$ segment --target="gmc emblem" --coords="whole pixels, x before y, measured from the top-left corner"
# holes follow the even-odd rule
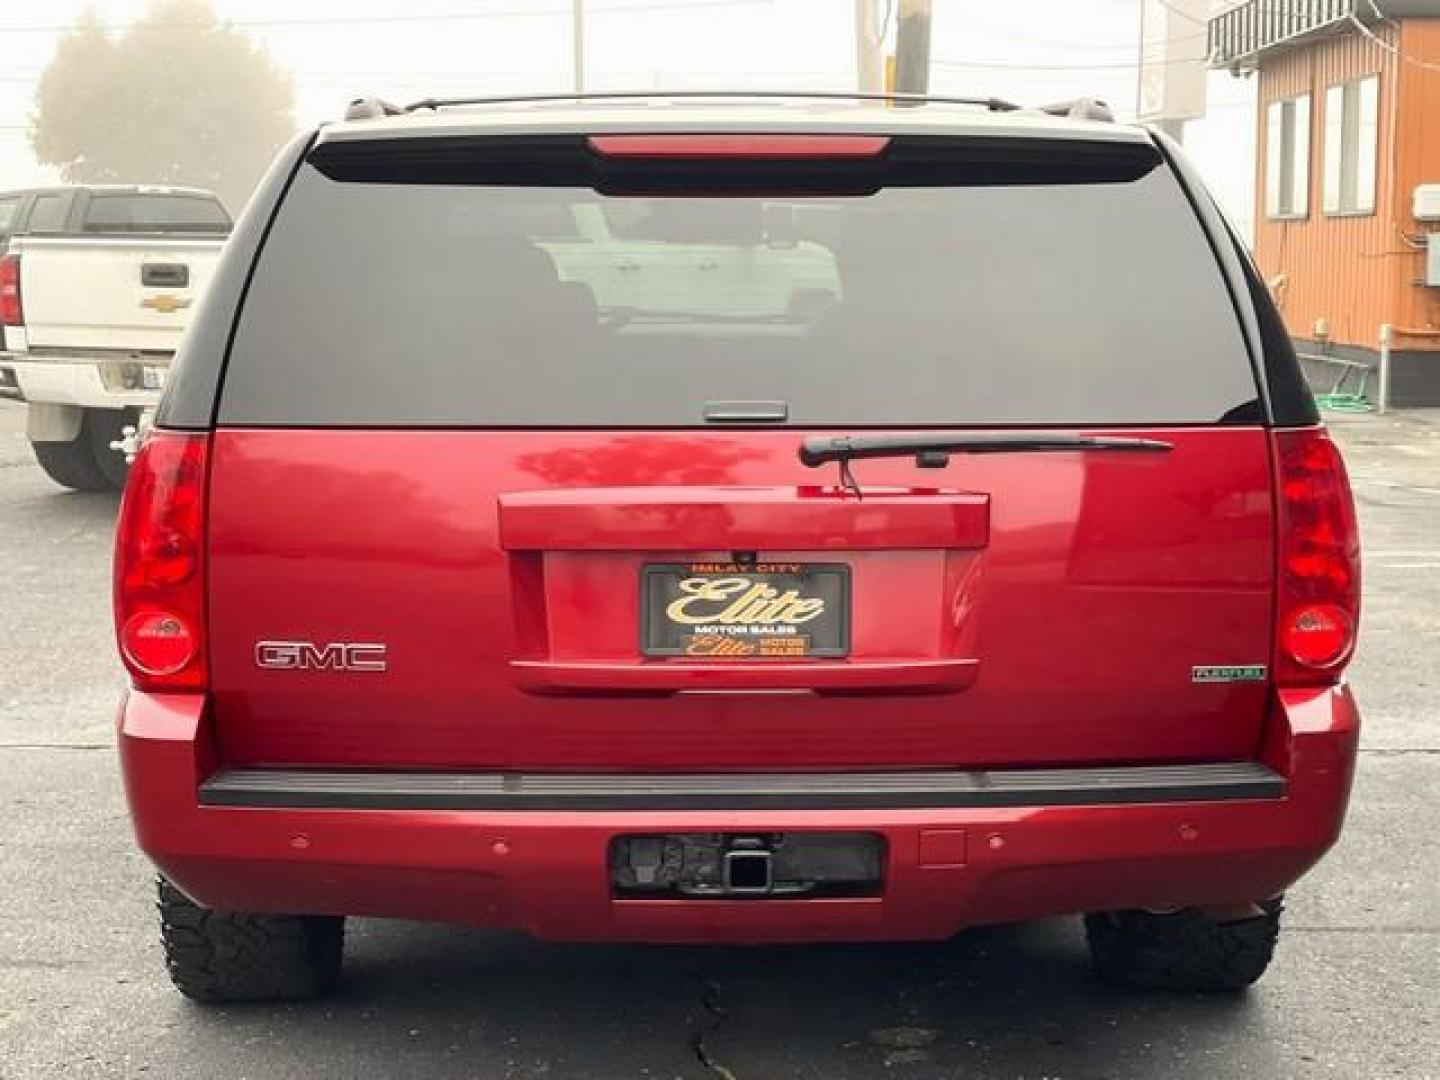
[[[387,670],[387,646],[374,643],[331,643],[323,645],[299,641],[261,641],[256,643],[254,653],[256,665],[262,669],[283,670],[327,670],[353,672],[383,672]]]

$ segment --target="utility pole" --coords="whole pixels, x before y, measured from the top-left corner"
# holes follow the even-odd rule
[[[929,85],[931,9],[931,0],[899,0],[897,26],[895,92],[903,94],[927,94]]]
[[[1186,121],[1182,119],[1162,119],[1155,121],[1155,126],[1177,143],[1183,143]]]
[[[880,25],[879,0],[854,0],[855,43],[856,49],[856,90],[861,93],[880,93],[884,90],[882,53],[884,27]]]
[[[1183,142],[1187,120],[1205,116],[1206,60],[1206,35],[1210,5],[1209,0],[1142,0],[1140,7],[1140,33],[1136,93],[1136,115],[1139,120],[1151,124],[1178,142]]]
[[[584,93],[584,13],[583,0],[572,0],[572,44],[574,93],[579,94]]]

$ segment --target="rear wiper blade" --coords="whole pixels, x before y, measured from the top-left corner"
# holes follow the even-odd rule
[[[803,440],[798,451],[800,462],[811,468],[833,461],[839,463],[841,484],[858,499],[863,498],[863,490],[851,471],[851,462],[860,459],[914,455],[917,467],[942,468],[948,465],[950,453],[994,454],[999,453],[1071,452],[1166,452],[1174,449],[1171,443],[1159,440],[1133,437],[1091,436],[1062,433],[1044,435],[935,432],[922,434],[812,437]]]
[[[1167,441],[1133,437],[1089,436],[1059,433],[1046,435],[962,433],[926,433],[886,435],[811,437],[803,440],[799,449],[799,459],[806,466],[817,467],[828,462],[845,462],[863,459],[916,455],[921,465],[942,468],[949,453],[1022,453],[1045,452],[1168,452],[1174,447]]]

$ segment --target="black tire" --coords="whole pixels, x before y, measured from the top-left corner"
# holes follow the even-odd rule
[[[343,917],[271,915],[201,909],[162,877],[158,884],[158,905],[167,969],[172,982],[188,999],[208,1003],[298,1000],[323,995],[338,983],[343,949]]]
[[[1108,982],[1134,989],[1203,992],[1239,991],[1251,985],[1265,972],[1273,956],[1278,937],[1282,903],[1278,898],[1260,905],[1262,914],[1232,922],[1218,922],[1192,907],[1163,915],[1139,910],[1085,915],[1086,935],[1095,969]]]
[[[73,490],[92,492],[122,490],[130,468],[124,455],[110,447],[110,443],[120,438],[124,427],[138,422],[138,412],[133,409],[114,410],[86,409],[82,414],[80,429],[75,438],[67,442],[32,442],[32,448],[41,467],[56,483]]]

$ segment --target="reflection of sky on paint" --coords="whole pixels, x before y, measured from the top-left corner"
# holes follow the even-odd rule
[[[218,12],[251,32],[295,78],[297,122],[310,123],[338,116],[346,100],[364,93],[401,101],[437,94],[563,90],[572,87],[570,0],[214,0]],[[851,89],[854,85],[853,0],[586,0],[586,80],[589,90],[685,88]],[[1032,104],[1089,95],[1109,100],[1122,116],[1134,115],[1140,0],[1028,0],[1023,4],[982,4],[972,0],[934,0],[932,93],[993,94]],[[146,0],[32,0],[4,6],[0,28],[0,188],[54,179],[34,163],[24,129],[32,104],[35,80],[52,53],[58,33],[88,5],[117,27],[136,18]],[[1253,179],[1254,81],[1210,74],[1210,116],[1187,129],[1187,145],[1229,211],[1249,231]]]

